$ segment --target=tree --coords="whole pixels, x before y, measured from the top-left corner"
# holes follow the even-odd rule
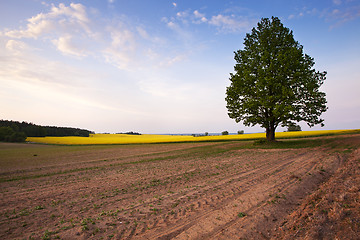
[[[325,93],[318,91],[326,78],[326,72],[320,72],[313,69],[315,63],[313,58],[308,55],[303,53],[303,47],[298,42],[294,40],[293,32],[284,26],[277,17],[272,17],[272,19],[264,18],[253,28],[251,33],[246,34],[244,41],[244,49],[235,52],[235,73],[230,73],[230,79],[231,83],[226,92],[226,98],[228,113],[229,117],[235,119],[236,123],[242,121],[245,126],[253,126],[258,124],[262,127],[266,129],[266,137],[268,141],[275,141],[275,131],[278,126],[287,126],[292,123],[301,121],[305,121],[311,127],[317,124],[323,125],[324,120],[319,118],[321,114],[327,110],[326,104]]]
[[[23,132],[14,132],[12,135],[8,136],[8,137],[7,141],[12,142],[25,142],[27,137],[26,138],[26,134]]]
[[[229,135],[229,132],[228,131],[224,131],[223,130],[222,135]]]
[[[287,128],[288,133],[289,132],[296,131],[302,131],[301,128],[302,127],[296,124],[291,123],[291,125],[290,123],[288,127]]]
[[[26,138],[27,138],[25,133],[23,132],[14,131],[11,127],[0,127],[0,141],[13,142],[25,142]]]
[[[0,141],[7,141],[12,134],[14,134],[14,130],[10,127],[7,127],[3,126],[5,127],[0,127]]]

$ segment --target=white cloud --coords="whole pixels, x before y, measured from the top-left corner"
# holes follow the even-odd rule
[[[360,5],[356,1],[350,0],[345,1],[339,0],[333,0],[334,6],[321,9],[313,8],[314,9],[309,9],[305,7],[298,12],[292,14],[288,16],[288,19],[301,18],[307,16],[315,16],[323,19],[330,24],[330,29],[340,26],[347,22],[353,21],[356,19],[360,18]]]
[[[203,18],[205,15],[201,13],[197,10],[196,10],[193,12],[196,18]]]
[[[172,29],[175,29],[177,26],[178,25],[171,21],[167,23],[167,26]]]
[[[21,41],[14,40],[10,40],[6,43],[5,47],[7,50],[12,52],[13,54],[18,55],[22,53],[26,50],[28,49],[28,48],[27,44]]]
[[[141,37],[145,39],[149,39],[150,37],[146,30],[144,28],[140,27],[136,27],[136,29],[138,33]]]
[[[204,16],[206,15],[201,13],[197,10],[196,9],[193,13],[196,19],[201,21],[200,22],[200,23],[203,22],[207,22],[207,18]],[[199,22],[194,22],[197,23]]]
[[[65,28],[68,30],[74,28],[78,29],[79,27],[88,31],[89,27],[86,25],[90,22],[87,16],[85,7],[81,4],[77,4],[71,3],[69,7],[67,7],[63,4],[61,4],[57,7],[52,5],[50,13],[40,13],[35,16],[28,19],[27,20],[28,23],[26,29],[13,30],[5,32],[6,36],[14,38],[32,38],[36,39],[42,35],[47,34],[53,33]]]
[[[52,88],[67,87],[74,87],[79,86],[78,83],[84,80],[83,75],[81,76],[73,68],[61,63],[46,59],[37,55],[38,50],[34,51],[22,42],[15,40],[9,40],[6,45],[1,58],[0,59],[0,80],[7,80],[16,84],[26,83],[29,84],[39,84],[54,87]]]
[[[40,13],[28,19],[27,22],[26,28],[22,28],[15,30],[10,30],[5,32],[4,35],[11,38],[20,39],[29,38],[36,39],[41,38],[42,40],[49,41],[57,47],[57,49],[65,55],[78,56],[87,56],[89,50],[85,50],[86,42],[91,40],[96,34],[91,31],[91,22],[87,16],[86,9],[82,4],[77,4],[71,3],[68,7],[63,4],[59,4],[58,6],[52,5],[48,13]],[[74,43],[78,42],[78,44]]]
[[[134,57],[135,53],[135,45],[136,45],[134,36],[132,32],[126,29],[121,30],[112,28],[107,29],[111,34],[111,45],[103,51],[103,53],[107,62],[110,63],[123,70],[130,70],[129,65]]]
[[[36,39],[42,34],[50,32],[54,27],[52,22],[47,20],[41,20],[36,23],[37,24],[31,23],[29,23],[26,30],[14,30],[6,32],[5,35],[9,37],[21,39],[19,38],[32,38]]]
[[[172,5],[175,7],[177,7],[177,3],[173,2]]]
[[[327,10],[324,15],[325,19],[330,22],[333,22],[331,26],[330,25],[330,29],[337,27],[347,22],[353,21],[356,19],[360,18],[360,5],[355,5],[351,6],[336,8],[332,10]]]
[[[238,18],[234,15],[229,16],[225,16],[221,14],[216,15],[218,16],[212,16],[211,20],[209,22],[210,26],[211,25],[217,26],[220,31],[227,32],[239,32],[248,30],[254,24],[249,21],[245,19],[240,19]]]
[[[187,10],[185,11],[177,12],[175,17],[169,19],[164,17],[162,21],[166,23],[168,27],[174,30],[180,30],[180,22],[186,26],[190,23],[197,24],[208,24],[212,26],[216,26],[219,32],[241,32],[249,30],[256,22],[252,21],[247,18],[233,14],[231,15],[226,15],[220,14],[212,16],[209,18],[206,17],[204,13],[202,13],[198,10],[191,11]]]
[[[290,20],[295,18],[295,16],[296,15],[292,14],[288,16],[289,21]]]
[[[68,35],[67,36],[61,37],[60,38],[56,40],[52,40],[53,44],[56,46],[59,51],[66,55],[70,55],[79,57],[83,57],[88,55],[86,50],[84,49],[80,46],[72,42],[72,36]]]
[[[181,54],[179,55],[178,55],[174,57],[167,58],[165,61],[161,61],[160,63],[160,67],[166,66],[164,67],[170,66],[178,62],[180,62],[187,58],[187,55],[185,54]]]
[[[79,23],[83,22],[84,23],[89,22],[87,15],[85,6],[79,3],[79,4],[70,3],[70,7],[66,7],[64,4],[60,3],[59,6],[60,7],[57,7],[53,5],[51,10],[52,10],[48,15],[49,17],[53,17],[55,18],[62,15],[67,16],[72,19],[74,19],[78,21]]]
[[[183,18],[188,16],[188,12],[187,11],[183,11],[181,12],[177,12],[176,16],[180,18]]]

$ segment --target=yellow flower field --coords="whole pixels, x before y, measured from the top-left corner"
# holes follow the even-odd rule
[[[213,141],[236,140],[258,139],[265,138],[265,133],[255,133],[253,134],[211,136],[203,136],[197,137],[189,136],[167,135],[154,135],[148,134],[138,135],[116,134],[91,134],[90,137],[28,137],[27,140],[29,142],[66,145],[81,145],[104,144],[125,144],[148,143],[158,143],[181,142],[190,142]],[[312,131],[290,132],[276,132],[276,138],[291,138],[306,137],[328,135],[332,135],[354,133],[360,133],[360,129],[355,130],[330,130]]]

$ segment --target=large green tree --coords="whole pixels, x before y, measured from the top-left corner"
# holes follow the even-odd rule
[[[313,58],[303,52],[303,47],[294,39],[292,31],[285,27],[277,17],[270,18],[264,18],[252,29],[251,33],[246,34],[244,41],[244,49],[235,52],[235,56],[236,64],[234,68],[235,72],[230,74],[230,79],[231,83],[226,92],[226,97],[228,113],[229,117],[235,119],[236,123],[242,121],[245,126],[253,126],[257,124],[266,129],[266,137],[268,141],[275,141],[275,131],[278,126],[287,126],[296,122],[305,121],[311,127],[317,124],[323,125],[324,120],[320,118],[320,115],[327,110],[326,104],[325,93],[318,90],[326,78],[326,72],[322,72],[316,71],[313,67],[315,63]]]

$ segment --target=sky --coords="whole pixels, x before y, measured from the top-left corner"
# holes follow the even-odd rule
[[[321,116],[325,119],[325,127],[316,126],[310,129],[305,123],[299,122],[303,130],[360,129],[360,0],[271,0],[231,0],[152,0],[75,0],[71,1],[19,0],[0,0],[0,119],[30,122],[43,125],[84,128],[97,132],[107,132],[112,133],[132,131],[143,133],[212,133],[225,131],[234,132],[243,130],[247,133],[265,131],[258,126],[247,127],[228,118],[225,99],[226,87],[230,85],[229,77],[235,65],[234,51],[242,49],[245,36],[263,18],[278,17],[284,25],[292,30],[295,38],[304,48],[304,52],[315,59],[315,70],[328,72],[326,80],[320,90],[326,93],[328,111]],[[285,127],[276,129],[283,132]]]

